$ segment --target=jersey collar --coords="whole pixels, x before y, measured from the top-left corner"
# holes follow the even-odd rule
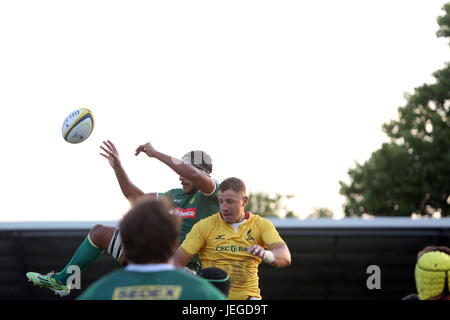
[[[244,220],[248,220],[250,217],[250,213],[246,211],[245,210]],[[219,211],[220,216],[222,219],[223,221],[222,213]]]
[[[125,267],[126,272],[127,271],[142,272],[155,272],[171,270],[176,269],[173,265],[165,263],[160,263],[156,264],[130,264]]]

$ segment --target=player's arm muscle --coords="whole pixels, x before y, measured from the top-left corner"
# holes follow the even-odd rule
[[[143,192],[136,186],[132,183],[125,171],[121,163],[118,150],[113,142],[109,140],[105,140],[99,148],[103,151],[99,154],[107,159],[110,165],[114,171],[120,187],[123,194],[131,203],[135,201],[139,196],[143,195]]]
[[[114,171],[120,187],[123,194],[130,202],[134,202],[138,197],[144,194],[139,188],[132,183],[122,166],[117,166],[119,167],[114,168]]]
[[[157,199],[157,193],[145,193],[131,182],[122,166],[120,166],[114,169],[120,187],[123,194],[127,199],[133,206],[140,197],[144,197],[148,199]]]
[[[176,267],[181,268],[186,266],[189,261],[193,259],[195,255],[193,255],[189,254],[185,249],[183,249],[180,245],[174,255],[173,259],[173,263],[175,266]]]
[[[290,265],[291,263],[291,255],[289,250],[286,244],[281,244],[272,248],[271,250],[274,256],[274,260],[271,264],[272,266],[277,267],[285,267]]]
[[[184,162],[180,160],[167,155],[160,152],[156,152],[155,157],[164,163],[181,176],[190,180],[205,194],[211,194],[214,190],[215,186],[215,182],[208,176],[196,168],[192,165]]]

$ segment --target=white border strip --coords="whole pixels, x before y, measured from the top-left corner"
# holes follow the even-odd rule
[[[450,228],[450,218],[432,219],[412,219],[408,217],[380,217],[369,219],[357,218],[347,218],[335,220],[330,218],[323,218],[299,220],[300,219],[278,219],[280,218],[268,219],[278,228],[304,228],[308,229],[313,228],[385,228],[383,229],[392,228]]]
[[[101,224],[107,226],[116,227],[119,221],[27,221],[25,222],[0,222],[0,230],[54,230],[69,230],[86,229],[90,229],[97,224]]]
[[[381,217],[372,219],[352,218],[347,218],[336,220],[327,218],[307,219],[302,220],[294,218],[269,218],[276,228],[312,229],[317,228],[401,228],[450,228],[450,218],[432,219],[413,219],[405,217]],[[27,221],[25,222],[0,222],[0,230],[64,230],[91,229],[94,225],[99,224],[107,226],[116,227],[119,221]]]

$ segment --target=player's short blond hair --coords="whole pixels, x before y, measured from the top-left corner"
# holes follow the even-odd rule
[[[246,195],[246,187],[244,183],[241,179],[235,177],[231,177],[224,180],[220,183],[219,189],[220,193],[230,189],[238,193],[243,193],[241,194]]]

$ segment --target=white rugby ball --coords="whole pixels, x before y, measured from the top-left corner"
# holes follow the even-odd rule
[[[85,108],[81,108],[75,110],[68,115],[64,121],[62,128],[62,133],[63,137],[67,142],[75,144],[82,142],[88,138],[92,132],[94,127],[94,119],[93,115],[91,111]]]

